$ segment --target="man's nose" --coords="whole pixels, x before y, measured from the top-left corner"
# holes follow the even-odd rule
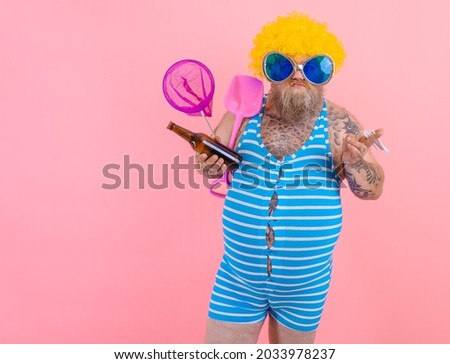
[[[292,79],[299,79],[304,80],[304,77],[302,73],[298,67],[297,67],[292,76]]]

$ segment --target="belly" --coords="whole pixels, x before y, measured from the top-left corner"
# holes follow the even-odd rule
[[[231,189],[225,201],[223,216],[223,229],[225,248],[225,257],[238,275],[245,279],[252,281],[271,279],[286,283],[296,285],[316,279],[324,274],[329,274],[332,263],[332,253],[341,230],[342,222],[342,211],[338,189],[332,193],[323,190],[313,191],[306,188],[284,189],[273,189],[263,186],[253,190]],[[277,204],[273,208],[273,193],[278,195]]]

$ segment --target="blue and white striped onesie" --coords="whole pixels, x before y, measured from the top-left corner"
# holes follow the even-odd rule
[[[234,323],[255,323],[264,320],[268,312],[278,322],[291,329],[299,331],[313,331],[317,329],[322,313],[330,282],[332,266],[332,253],[341,230],[342,216],[339,182],[334,172],[328,136],[327,107],[325,103],[309,139],[298,151],[278,161],[264,146],[261,136],[261,122],[264,109],[249,121],[236,149],[244,159],[235,172],[224,203],[223,226],[225,253],[217,274],[210,302],[209,317],[216,320]]]

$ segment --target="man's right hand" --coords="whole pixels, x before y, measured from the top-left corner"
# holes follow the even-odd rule
[[[227,168],[228,167],[224,164],[224,160],[216,155],[211,155],[208,159],[208,155],[203,153],[202,154],[196,153],[196,159],[199,166],[198,172],[208,178],[212,178],[217,179],[223,176]],[[222,142],[226,145],[228,145],[231,134],[235,120],[235,115],[230,112],[226,112],[218,126],[215,131],[214,139],[219,142]]]
[[[224,162],[223,158],[219,158],[217,155],[213,155],[208,158],[208,155],[204,153],[201,154],[197,153],[196,155],[197,161],[199,164],[199,172],[205,176],[209,178],[220,178],[225,172],[227,168],[226,164]]]

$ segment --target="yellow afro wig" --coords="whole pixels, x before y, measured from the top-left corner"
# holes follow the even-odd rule
[[[261,32],[256,35],[253,41],[254,46],[249,55],[251,60],[249,67],[257,77],[263,78],[262,67],[262,61],[266,53],[273,51],[278,51],[285,54],[293,56],[298,56],[302,55],[311,56],[318,54],[327,54],[332,58],[335,64],[335,72],[338,72],[343,63],[345,56],[345,52],[340,40],[333,34],[328,31],[326,23],[320,23],[314,20],[307,15],[292,12],[284,17],[280,16],[274,21],[263,26]]]

